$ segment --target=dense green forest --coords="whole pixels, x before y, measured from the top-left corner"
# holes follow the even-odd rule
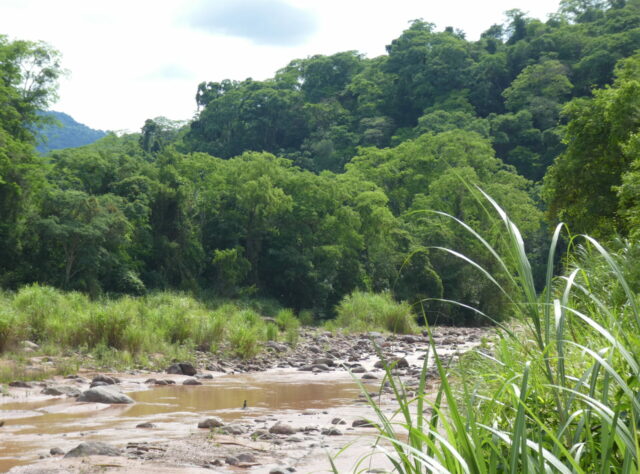
[[[211,293],[224,297],[266,296],[296,310],[311,309],[318,319],[331,317],[342,298],[356,290],[389,291],[398,299],[414,303],[426,298],[444,298],[473,304],[489,314],[501,315],[503,296],[470,265],[438,247],[448,246],[474,255],[489,271],[495,264],[474,238],[434,211],[444,211],[498,238],[473,185],[479,186],[501,204],[521,230],[535,265],[543,260],[541,243],[558,220],[565,221],[572,233],[589,233],[603,239],[636,237],[640,229],[640,53],[640,1],[563,0],[559,11],[543,22],[515,9],[507,12],[507,23],[490,26],[477,41],[468,41],[462,31],[417,20],[387,46],[387,55],[369,59],[354,51],[292,60],[268,80],[201,82],[196,91],[197,114],[187,126],[164,119],[147,120],[139,134],[109,135],[89,146],[53,151],[43,158],[34,151],[44,111],[55,96],[55,85],[61,69],[57,53],[45,45],[0,37],[0,288],[13,289],[32,282],[98,294],[141,294],[159,288]],[[429,302],[424,306],[429,320],[469,324],[476,314],[461,307]]]

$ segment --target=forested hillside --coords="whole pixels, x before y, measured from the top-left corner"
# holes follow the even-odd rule
[[[564,0],[559,11],[543,22],[515,9],[508,12],[506,24],[490,26],[475,42],[453,27],[438,31],[433,24],[418,19],[387,46],[387,55],[368,59],[354,51],[292,60],[268,80],[202,82],[195,92],[199,113],[186,126],[162,119],[147,120],[139,134],[108,136],[86,147],[53,151],[42,159],[36,154],[33,130],[52,97],[60,70],[56,53],[42,45],[0,38],[0,287],[13,289],[33,281],[96,295],[107,293],[141,294],[154,289],[209,291],[221,296],[267,296],[297,310],[310,309],[320,318],[331,316],[338,301],[355,290],[390,291],[398,299],[416,302],[426,298],[443,298],[470,303],[493,314],[501,314],[503,298],[494,285],[479,278],[476,270],[438,247],[447,246],[475,255],[489,270],[494,264],[487,254],[484,261],[477,240],[454,222],[430,211],[443,211],[497,237],[498,233],[474,194],[476,184],[502,204],[522,232],[534,256],[550,225],[562,219],[574,233],[586,232],[605,238],[638,235],[640,75],[640,5],[637,0]],[[425,307],[428,317],[443,322],[472,322],[475,314],[458,307],[431,302]],[[21,66],[29,59],[39,59],[40,70],[32,77]]]
[[[40,128],[35,131],[38,142],[37,151],[41,153],[46,153],[52,150],[68,148],[73,148],[90,144],[105,136],[107,133],[101,130],[95,130],[80,123],[67,114],[61,112],[51,111],[43,112],[44,118],[44,122]]]

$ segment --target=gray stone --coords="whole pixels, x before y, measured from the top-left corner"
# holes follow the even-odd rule
[[[62,449],[58,447],[55,447],[50,449],[50,454],[53,455],[63,455],[65,454],[63,450]]]
[[[222,428],[221,431],[225,434],[236,435],[234,436],[242,435],[245,431],[243,427],[237,424],[230,424],[232,425],[227,425]]]
[[[253,454],[249,453],[242,453],[237,456],[237,459],[241,462],[250,463],[254,463],[258,460],[256,458]]]
[[[198,428],[208,428],[206,429],[216,428],[224,426],[224,424],[220,418],[216,417],[212,417],[204,420],[198,423]]]
[[[342,418],[337,417],[332,419],[331,424],[336,425],[345,425],[346,423],[346,421]]]
[[[111,385],[106,382],[102,381],[93,381],[95,382],[91,382],[90,387],[91,388]]]
[[[39,349],[40,346],[37,344],[31,341],[25,340],[26,341],[22,341],[22,344],[23,348],[28,349],[35,350]]]
[[[170,374],[174,374],[192,376],[196,375],[197,372],[195,368],[192,364],[187,362],[179,363],[172,364],[169,368],[165,371]]]
[[[144,429],[155,428],[156,426],[156,425],[150,422],[145,422],[137,425],[136,424],[136,428],[140,428]]]
[[[321,433],[322,435],[335,436],[340,436],[344,434],[337,428],[332,428],[334,427],[330,428],[327,428],[322,430]]]
[[[361,419],[357,420],[353,420],[352,427],[368,427],[375,428],[376,426],[375,424],[367,420]]]
[[[369,373],[365,373],[362,377],[362,379],[367,380],[374,380],[379,378],[373,374]]]
[[[128,396],[110,387],[102,386],[97,387],[84,391],[77,399],[78,402],[87,402],[111,404],[127,404],[134,403],[134,400]]]
[[[192,378],[189,378],[183,381],[183,385],[202,385],[202,382],[201,382],[196,379]]]
[[[103,374],[98,374],[100,375],[96,375],[92,380],[92,383],[101,382],[103,382],[109,385],[120,383],[120,379],[113,377],[107,376]]]
[[[64,458],[81,457],[94,455],[115,456],[120,456],[121,454],[120,450],[106,443],[100,442],[85,442],[74,448],[65,455]]]
[[[295,433],[296,431],[291,425],[281,422],[279,422],[275,424],[269,429],[269,432],[273,434],[286,435],[291,435]]]
[[[322,364],[331,367],[335,366],[335,362],[333,359],[327,358],[318,358],[313,360],[312,365],[318,365]]]
[[[355,374],[361,373],[365,373],[366,371],[366,369],[362,366],[358,366],[351,369],[351,372]]]
[[[236,466],[240,463],[239,459],[233,456],[228,456],[225,458],[225,462],[229,465]]]
[[[34,386],[30,383],[22,381],[13,381],[15,382],[11,382],[8,384],[10,387],[25,388],[34,388]]]
[[[69,397],[78,397],[83,393],[78,388],[69,386],[55,386],[53,387],[48,387],[42,390],[42,393],[46,395],[56,396],[60,396],[65,395]]]

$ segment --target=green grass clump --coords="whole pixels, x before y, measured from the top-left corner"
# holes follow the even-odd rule
[[[440,361],[433,338],[423,368],[415,398],[408,398],[400,382],[392,378],[390,367],[386,373],[399,404],[395,417],[387,417],[369,396],[368,401],[375,410],[379,436],[377,445],[388,457],[398,473],[443,472],[466,473],[640,473],[640,314],[635,293],[627,281],[618,256],[610,253],[598,242],[587,236],[570,237],[568,265],[563,275],[553,278],[556,249],[563,227],[556,227],[550,246],[545,290],[540,293],[536,291],[532,272],[519,231],[506,214],[490,197],[482,193],[498,215],[494,228],[503,227],[501,251],[467,225],[451,216],[491,254],[502,271],[500,275],[492,274],[468,257],[462,257],[500,290],[511,303],[514,320],[499,326],[494,340],[468,357],[452,372]],[[438,393],[427,396],[427,365],[434,362],[440,380]],[[578,238],[584,244],[576,253]]]
[[[409,304],[405,302],[396,302],[389,293],[372,293],[356,291],[342,299],[337,308],[337,318],[333,323],[333,327],[343,328],[353,332],[376,331],[387,331],[399,334],[405,334],[414,333],[417,328],[414,315]]]
[[[42,354],[60,355],[70,350],[82,355],[91,354],[98,364],[119,367],[151,362],[150,354],[163,354],[165,359],[180,358],[185,359],[193,348],[216,350],[222,348],[232,354],[244,358],[254,357],[261,349],[261,343],[269,338],[277,338],[277,326],[269,330],[262,316],[247,305],[228,302],[212,307],[186,294],[162,292],[139,297],[128,296],[112,299],[91,300],[81,293],[65,292],[46,286],[32,285],[24,287],[14,294],[7,292],[0,293],[0,353],[18,348],[19,341],[28,339],[40,345]],[[280,318],[289,327],[298,322],[290,311],[290,316]]]

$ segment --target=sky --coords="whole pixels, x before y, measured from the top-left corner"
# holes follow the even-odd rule
[[[0,33],[12,39],[44,41],[62,53],[62,65],[67,72],[60,81],[58,101],[50,107],[68,114],[78,121],[96,129],[138,132],[146,119],[161,116],[174,120],[189,120],[196,114],[195,94],[199,83],[205,81],[267,79],[294,59],[355,49],[370,58],[385,54],[385,46],[400,35],[412,20],[420,18],[435,24],[438,32],[449,26],[463,30],[471,41],[492,25],[505,22],[504,12],[518,7],[532,17],[544,20],[558,8],[559,0],[447,0],[146,0],[0,0]]]

